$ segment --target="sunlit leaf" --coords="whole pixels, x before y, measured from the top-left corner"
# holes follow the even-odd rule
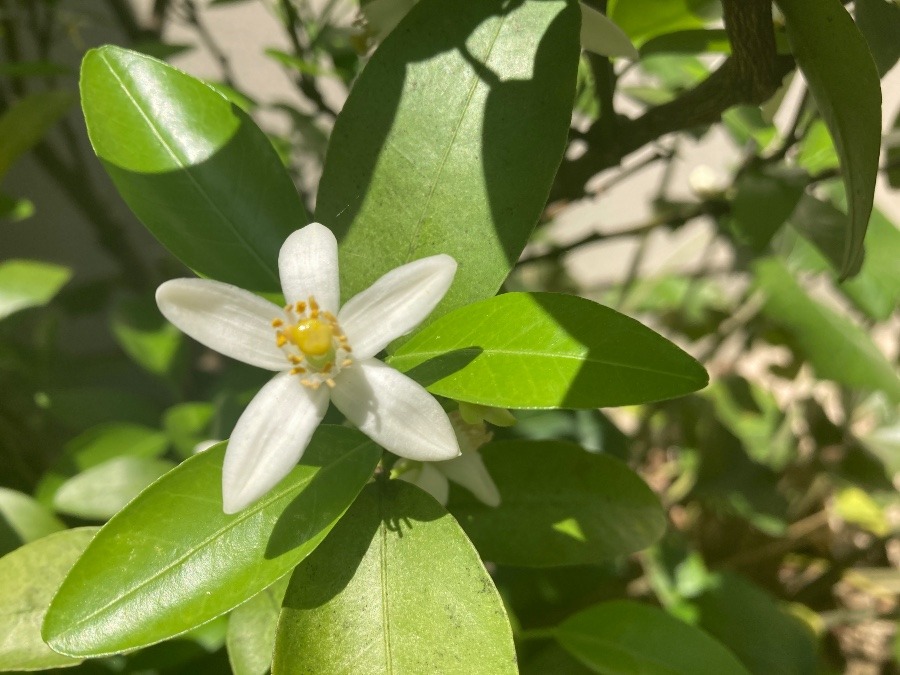
[[[151,57],[109,45],[87,52],[82,65],[81,83],[82,103],[91,143],[124,199],[139,218],[168,249],[200,274],[255,290],[280,291],[276,262],[279,248],[289,234],[309,221],[291,180],[265,135],[243,111],[205,84]]]
[[[72,274],[68,268],[44,262],[24,260],[11,260],[0,263],[0,320],[22,309],[46,305],[68,281]]]
[[[577,5],[553,0],[509,4],[498,0],[421,0],[375,52],[354,85],[333,130],[318,195],[316,219],[335,230],[340,243],[342,297],[349,298],[389,270],[411,260],[438,253],[450,254],[460,264],[453,285],[433,317],[472,301],[493,296],[517,260],[542,211],[565,148],[572,108],[579,53],[579,11]],[[528,111],[510,116],[509,110]]]
[[[41,624],[54,593],[65,576],[96,533],[97,528],[81,528],[54,533],[20,548],[0,559],[0,661],[0,671],[39,670],[77,665],[80,661],[54,652],[43,642],[40,632]]]
[[[430,496],[403,481],[379,481],[366,487],[328,539],[296,569],[285,598],[277,635],[273,671],[285,675],[314,672],[319,674],[434,673],[477,675],[500,675],[517,673],[511,632],[502,601],[479,557],[454,520]]]
[[[390,358],[390,364],[426,385],[432,393],[463,401],[504,408],[590,408],[638,403],[679,396],[706,386],[707,372],[684,351],[633,319],[594,302],[571,295],[544,293],[508,293],[456,310],[419,332]]]
[[[53,601],[43,627],[43,636],[56,651],[72,655],[103,655],[141,647],[178,635],[232,609],[282,577],[321,542],[371,475],[382,451],[358,432],[344,427],[319,427],[300,464],[268,495],[234,516],[222,512],[221,471],[225,443],[189,459],[154,484],[108,522],[68,576]]]

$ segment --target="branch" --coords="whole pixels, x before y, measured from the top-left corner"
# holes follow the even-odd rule
[[[595,122],[585,135],[588,145],[587,151],[578,159],[562,163],[550,200],[581,198],[584,194],[584,185],[596,173],[619,164],[625,156],[666,134],[716,122],[727,109],[740,104],[758,105],[772,96],[781,84],[783,78],[794,66],[793,58],[778,56],[769,0],[723,0],[725,24],[732,47],[732,54],[722,66],[696,87],[670,102],[651,108],[636,119],[619,118],[615,139],[604,133],[609,123]],[[616,114],[610,110],[603,114]]]

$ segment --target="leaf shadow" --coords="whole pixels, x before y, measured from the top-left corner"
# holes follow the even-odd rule
[[[473,346],[453,350],[431,358],[406,371],[406,375],[423,386],[427,387],[463,369],[478,357],[484,351],[481,347]]]
[[[418,522],[427,522],[444,516],[446,512],[432,499],[402,499],[402,493],[415,488],[401,481],[391,480],[378,480],[367,485],[331,532],[312,554],[296,567],[282,607],[293,609],[315,609],[324,605],[340,594],[356,576],[364,559],[383,532],[402,532],[403,528],[414,528]]]

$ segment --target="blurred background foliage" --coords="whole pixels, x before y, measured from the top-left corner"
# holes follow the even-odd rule
[[[627,599],[659,607],[718,638],[752,673],[894,673],[900,648],[897,628],[900,587],[900,381],[897,377],[900,285],[900,230],[878,207],[870,219],[865,259],[857,275],[840,282],[841,234],[848,226],[837,155],[824,123],[790,58],[780,65],[785,84],[754,104],[724,105],[710,121],[690,114],[649,130],[636,148],[616,139],[617,119],[678,102],[714,74],[731,47],[718,1],[620,0],[604,8],[641,50],[635,63],[583,55],[570,147],[539,227],[506,288],[575,292],[637,317],[700,357],[714,378],[708,389],[689,397],[631,408],[596,411],[518,411],[516,426],[495,430],[495,438],[565,439],[624,460],[655,490],[668,512],[669,531],[654,548],[604,565],[561,568],[489,567],[510,611],[524,674],[590,672],[544,630],[601,601]],[[0,486],[0,555],[62,528],[104,522],[147,485],[208,440],[224,438],[266,375],[203,349],[163,321],[152,298],[160,281],[189,273],[135,222],[89,149],[78,106],[77,67],[84,50],[108,41],[172,61],[203,53],[210,85],[261,123],[310,208],[334,118],[365,58],[412,2],[372,0],[361,8],[347,0],[103,0],[0,0]],[[268,621],[258,602],[193,633],[138,653],[85,663],[75,669],[92,672],[214,672],[264,672],[236,646],[237,630]],[[227,5],[253,6],[277,32],[251,44],[283,74],[274,97],[258,100],[239,52],[249,29],[239,25],[220,31]],[[887,83],[900,54],[900,6],[884,0],[857,0],[851,8]],[[896,211],[900,174],[900,122],[887,117],[880,188]]]

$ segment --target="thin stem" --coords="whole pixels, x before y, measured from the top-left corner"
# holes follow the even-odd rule
[[[185,19],[193,28],[197,33],[201,41],[216,61],[217,61],[222,72],[223,81],[231,87],[235,87],[235,77],[228,57],[224,50],[219,46],[214,37],[207,28],[198,11],[194,0],[184,0]]]

